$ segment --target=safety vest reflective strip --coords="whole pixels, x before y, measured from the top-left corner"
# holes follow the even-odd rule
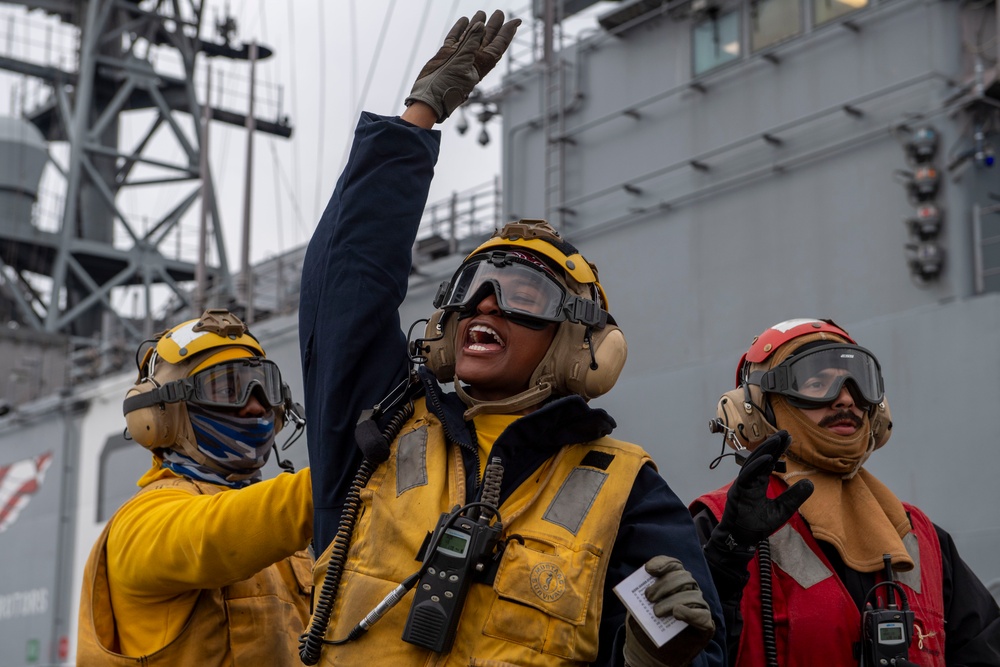
[[[322,664],[352,666],[369,664],[459,666],[511,663],[526,667],[588,664],[596,658],[604,580],[622,513],[639,469],[651,460],[641,447],[603,437],[596,441],[562,448],[503,502],[500,508],[506,545],[493,585],[471,584],[451,652],[439,655],[401,640],[413,596],[413,591],[355,642],[323,648]],[[428,531],[435,527],[441,514],[465,502],[464,471],[459,448],[446,444],[442,425],[421,403],[392,446],[392,456],[375,472],[361,496],[362,510],[351,543],[326,639],[342,639],[397,585],[421,566],[415,558]],[[320,587],[332,554],[332,547],[318,558],[314,581]]]
[[[818,664],[857,665],[853,647],[861,638],[861,613],[801,516],[797,512],[786,525],[770,537],[772,596],[778,662],[783,667],[810,667]],[[919,509],[904,503],[913,530],[903,541],[916,564],[915,570],[895,577],[904,590],[916,622],[908,659],[922,667],[945,667],[945,638],[942,587],[942,557],[936,531],[930,521]],[[767,664],[764,654],[759,553],[749,565],[750,578],[744,590],[741,605],[743,624],[736,667],[762,667]],[[696,499],[692,506],[704,505],[720,520],[725,505],[728,486]],[[780,478],[772,477],[767,497],[777,497],[787,486]]]

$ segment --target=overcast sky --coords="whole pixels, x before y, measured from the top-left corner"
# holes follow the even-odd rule
[[[254,263],[306,244],[340,174],[360,109],[388,115],[397,115],[417,73],[438,47],[458,16],[470,16],[478,9],[498,9],[524,20],[514,47],[483,85],[487,91],[500,85],[504,72],[515,59],[519,66],[531,64],[531,0],[517,0],[509,6],[490,6],[474,0],[207,0],[201,37],[219,40],[215,25],[228,14],[236,20],[235,43],[257,41],[273,50],[273,56],[257,64],[256,116],[272,119],[285,114],[294,130],[290,140],[259,133],[255,134],[253,153],[250,259]],[[455,116],[441,125],[442,150],[429,198],[430,204],[491,182],[500,171],[499,116],[486,127],[492,139],[485,147],[477,142],[481,127],[471,116],[469,132],[459,135]],[[241,270],[247,137],[245,129],[213,122],[209,144],[230,268],[234,272]],[[35,61],[73,69],[75,37],[70,29],[38,11],[26,15],[22,7],[0,2],[0,54],[24,58],[32,51]],[[192,186],[126,188],[118,198],[119,209],[148,227],[164,216]],[[212,105],[245,113],[248,103],[248,62],[214,59]],[[0,91],[8,92],[9,113],[32,109],[45,101],[49,89],[32,80],[0,72]],[[43,180],[40,207],[52,226],[59,221],[65,180],[51,167]],[[119,141],[126,152],[141,139],[149,124],[148,112],[123,114]],[[198,218],[196,209],[185,219],[177,246],[188,248],[184,259],[193,259]],[[162,128],[152,144],[182,156],[180,148]],[[158,72],[170,67],[166,55],[155,62]],[[590,13],[600,13],[614,3],[598,2]],[[199,59],[198,80],[202,77],[205,60]],[[128,238],[119,228],[115,239]],[[59,145],[49,150],[58,159]]]
[[[387,115],[399,114],[416,73],[439,46],[444,35],[458,16],[469,16],[482,5],[476,0],[290,0],[283,4],[258,0],[210,0],[207,18],[211,27],[227,5],[237,19],[239,40],[256,39],[274,49],[274,56],[259,65],[258,80],[264,94],[273,94],[280,85],[284,111],[295,128],[291,140],[258,134],[255,143],[251,254],[254,261],[306,243],[342,168],[360,108]],[[442,125],[442,152],[429,200],[433,202],[492,180],[499,171],[498,118],[489,128],[494,139],[485,148],[477,142],[479,127],[474,121],[464,136],[458,134],[454,117]],[[224,208],[231,265],[238,264],[241,228],[246,134],[240,127],[217,130],[211,140],[214,169]],[[496,70],[487,84],[499,85],[501,72]]]
[[[518,0],[506,5],[485,5],[479,0],[287,0],[281,3],[264,0],[208,0],[204,26],[214,35],[214,22],[228,10],[236,17],[240,41],[258,40],[274,49],[274,56],[259,66],[258,81],[266,94],[280,86],[284,109],[295,128],[290,140],[259,135],[255,145],[251,256],[254,261],[306,243],[329,197],[344,162],[360,109],[393,116],[403,111],[403,102],[417,73],[439,47],[447,31],[459,16],[471,16],[478,8],[490,13],[496,8],[524,20],[507,60],[525,66],[531,61],[531,0]],[[478,141],[481,126],[470,116],[470,129],[462,136],[456,131],[456,115],[438,127],[442,132],[442,150],[428,201],[432,203],[492,181],[500,172],[499,116],[487,125],[491,140],[484,148]],[[242,222],[243,172],[246,139],[244,130],[227,128],[216,132],[211,142],[215,176],[226,205],[222,213],[226,226],[231,266],[238,265]],[[594,25],[593,16],[607,10],[614,2],[598,2],[583,16],[566,23],[569,32],[578,24]],[[483,84],[486,90],[499,86],[509,62],[502,62]]]

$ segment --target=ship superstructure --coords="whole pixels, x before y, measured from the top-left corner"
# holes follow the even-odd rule
[[[1000,595],[1000,523],[981,509],[1000,502],[994,454],[995,433],[989,416],[1000,402],[1000,180],[993,154],[998,138],[998,18],[995,4],[900,0],[697,0],[693,2],[634,0],[607,8],[590,36],[551,55],[543,67],[519,70],[505,79],[503,92],[503,206],[506,217],[547,217],[601,269],[613,312],[629,340],[630,358],[618,386],[601,401],[620,423],[618,436],[644,444],[683,500],[722,485],[735,475],[735,466],[707,467],[722,445],[706,428],[719,396],[733,386],[736,363],[756,335],[773,323],[796,317],[833,318],[881,360],[895,426],[889,445],[874,454],[867,466],[903,499],[917,504],[954,536],[960,552],[995,595]]]
[[[895,426],[889,443],[867,465],[903,499],[915,503],[954,537],[961,555],[1000,597],[1000,523],[983,510],[1000,501],[990,415],[1000,401],[1000,188],[993,160],[1000,92],[996,82],[998,21],[995,3],[964,3],[947,0],[648,0],[536,2],[523,14],[529,22],[511,53],[513,64],[495,88],[477,93],[459,115],[483,127],[500,119],[504,167],[496,182],[429,206],[414,250],[415,268],[400,320],[411,323],[429,315],[434,293],[467,253],[506,219],[545,217],[599,266],[612,311],[629,341],[629,360],[615,390],[596,401],[619,421],[615,436],[642,444],[684,501],[731,480],[737,469],[728,459],[710,469],[723,444],[707,427],[719,395],[733,387],[735,364],[757,332],[791,317],[831,317],[880,358]],[[6,417],[0,417],[0,470],[19,483],[16,510],[0,520],[0,567],[6,575],[0,585],[0,652],[11,665],[72,664],[80,571],[90,544],[148,464],[148,453],[122,437],[121,399],[135,374],[122,372],[8,401]],[[301,247],[254,267],[260,318],[253,328],[282,368],[298,368],[295,304]],[[564,36],[565,23],[591,21],[577,39]],[[32,344],[59,346],[57,333],[34,336]],[[306,464],[303,445],[285,452],[299,467]],[[44,142],[23,127],[27,145],[44,148]],[[288,373],[294,395],[302,392],[296,373]],[[441,128],[446,133],[462,128],[462,117]]]

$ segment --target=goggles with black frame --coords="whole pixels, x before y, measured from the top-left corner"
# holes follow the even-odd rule
[[[748,382],[759,385],[764,392],[781,394],[793,407],[808,409],[824,407],[835,401],[845,384],[857,404],[865,410],[882,402],[884,395],[884,386],[879,362],[868,350],[854,345],[835,343],[812,348],[800,354],[795,354],[768,371],[758,371],[750,374]]]
[[[503,315],[519,324],[540,330],[550,322],[569,321],[603,329],[608,319],[608,314],[597,301],[572,294],[552,275],[532,261],[524,258],[523,253],[498,250],[469,258],[456,272],[451,280],[442,283],[434,300],[434,306],[449,312],[469,313],[492,290]]]
[[[155,404],[185,401],[208,407],[235,409],[244,407],[248,402],[255,388],[260,388],[258,395],[265,406],[272,408],[282,405],[286,400],[280,370],[274,362],[258,357],[231,360],[214,365],[191,376],[166,383],[150,392],[129,397],[125,403],[125,413]]]

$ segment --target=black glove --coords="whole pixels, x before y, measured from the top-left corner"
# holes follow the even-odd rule
[[[815,488],[810,480],[801,480],[774,499],[767,498],[766,493],[774,466],[791,444],[791,438],[787,431],[781,430],[764,440],[747,459],[728,492],[726,506],[719,524],[714,529],[707,546],[719,550],[752,553],[757,544],[768,537],[784,525],[812,493]]]
[[[503,11],[496,10],[487,23],[485,11],[476,11],[471,20],[463,16],[454,24],[437,53],[421,70],[405,103],[407,107],[417,100],[426,103],[438,114],[437,122],[441,122],[466,100],[474,88],[498,62],[509,45],[521,21],[517,18],[505,23]]]
[[[689,625],[660,648],[656,647],[636,621],[629,615],[626,623],[625,662],[628,667],[679,667],[689,664],[711,640],[715,631],[715,625],[708,606],[695,579],[678,559],[664,555],[652,557],[645,565],[646,571],[657,579],[645,590],[645,597],[652,603],[655,615],[661,618],[671,616]]]

